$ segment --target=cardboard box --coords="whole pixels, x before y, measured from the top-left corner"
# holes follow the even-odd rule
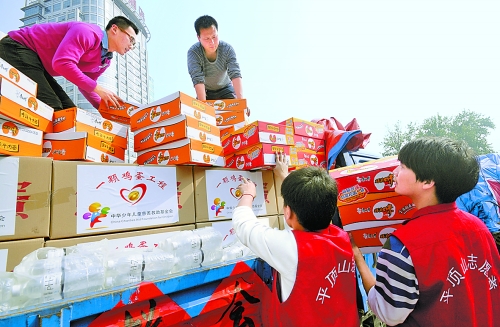
[[[7,79],[30,94],[36,97],[37,93],[37,83],[25,75],[6,61],[0,57],[0,76],[1,76]]]
[[[134,134],[134,150],[137,152],[165,144],[185,138],[187,138],[214,145],[221,147],[220,135],[220,131],[218,127],[204,122],[192,117],[185,115],[179,115],[170,119],[160,121],[160,122],[136,131]]]
[[[0,154],[8,155],[41,157],[42,153],[42,142],[43,132],[39,130],[25,126],[10,120],[5,120],[0,118],[0,124],[1,128],[0,135]]]
[[[226,156],[260,143],[264,143],[286,145],[294,145],[293,136],[286,136],[286,128],[284,125],[269,123],[260,121],[256,121],[240,129],[235,131],[228,137],[222,141],[222,146],[224,149],[224,155]]]
[[[0,115],[4,115],[24,125],[46,132],[52,132],[52,118],[55,110],[9,80],[1,76],[0,77]]]
[[[122,102],[119,107],[109,106],[102,101],[102,99],[99,105],[98,110],[101,116],[106,119],[117,123],[126,125],[130,125],[130,120],[132,115],[137,111],[141,104],[130,102]]]
[[[10,241],[6,241],[0,242],[0,273],[5,271],[9,272],[13,270],[21,261],[23,257],[36,250],[44,246],[44,238],[37,238],[33,239],[18,240]]]
[[[310,166],[316,166],[321,167],[326,169],[327,164],[327,160],[326,156],[324,152],[317,152],[305,149],[300,150],[293,146],[290,146],[290,167],[301,167],[299,168]]]
[[[231,218],[234,210],[241,196],[237,190],[237,186],[241,183],[241,176],[245,177],[256,183],[257,189],[257,193],[253,203],[253,210],[256,216],[265,216],[278,214],[277,209],[273,171],[259,171],[251,172],[232,169],[199,167],[194,167],[194,178],[196,213],[196,222],[216,221]]]
[[[391,224],[401,223],[405,220],[410,219],[417,210],[412,200],[406,196],[398,195],[398,196],[370,201],[365,201],[339,207],[339,212],[344,229],[347,231],[363,229]]]
[[[231,126],[240,124],[245,123],[245,114],[243,110],[235,110],[231,111],[217,111],[215,115],[216,121],[217,126]]]
[[[195,224],[190,224],[186,225],[160,228],[144,229],[146,230],[124,232],[87,236],[53,240],[47,240],[45,243],[45,247],[55,247],[60,248],[74,246],[78,244],[82,244],[101,241],[105,239],[109,240],[108,245],[113,248],[153,248],[158,247],[159,242],[168,237],[168,235],[174,232],[185,230],[191,230],[195,228]]]
[[[90,134],[86,132],[64,132],[62,133],[48,133],[44,135],[43,152],[43,156],[52,158],[55,160],[82,160],[95,162],[118,163],[123,163],[125,159],[125,149],[107,142],[102,139]]]
[[[275,152],[282,152],[286,155],[289,162],[290,162],[290,147],[286,145],[281,145],[262,143],[258,143],[246,148],[235,153],[225,156],[225,168],[234,168],[242,170],[273,169],[276,164]]]
[[[54,161],[53,170],[53,182],[52,211],[50,233],[50,239],[57,239],[125,231],[193,224],[195,217],[192,167],[188,166],[164,167],[129,165],[131,164],[106,164],[65,161]]]
[[[215,166],[224,167],[224,162],[223,151],[222,147],[192,139],[185,138],[180,140],[141,151],[137,153],[137,163],[143,165],[148,165],[152,164],[157,165],[184,165],[188,164],[210,166]]]
[[[340,168],[329,171],[330,176],[337,181],[339,193],[338,198],[338,206],[390,197],[398,195],[394,191],[395,186],[394,179],[394,175],[393,171],[399,166],[399,162],[396,156],[391,156],[360,164]]]
[[[235,130],[239,129],[239,128],[235,128],[235,125],[230,125],[232,126],[219,126],[220,132],[221,143],[223,141],[233,133],[234,133]],[[242,127],[244,126],[239,127],[241,128]]]
[[[0,157],[0,184],[2,188],[0,199],[0,241],[7,240],[13,240],[46,237],[49,235],[50,210],[52,166],[52,160],[48,158],[36,157]]]
[[[293,136],[294,140],[294,147],[298,150],[305,150],[305,149],[322,153],[320,152],[325,153],[326,149],[325,144],[325,140],[308,137],[300,135],[295,135]]]
[[[378,253],[382,248],[384,244],[390,235],[396,230],[402,226],[401,224],[393,224],[387,225],[374,227],[361,230],[354,230],[350,232],[356,244],[360,248],[361,253],[365,254],[372,253]]]
[[[280,123],[288,127],[287,132],[290,135],[300,135],[313,138],[320,139],[325,139],[325,130],[323,125],[318,124],[308,121],[292,117]]]
[[[100,116],[79,108],[68,108],[70,109],[61,110],[54,113],[53,130],[54,133],[67,132],[86,132],[90,135],[93,135],[107,142],[126,149],[127,147],[128,126],[107,120]]]
[[[176,116],[182,114],[193,117],[201,121],[216,126],[215,115],[215,109],[211,106],[187,95],[180,92],[175,92],[175,93],[153,102],[138,108],[132,115],[130,124],[132,132],[159,122]]]
[[[247,103],[246,99],[221,99],[217,100],[205,100],[205,104],[206,103],[214,107],[216,111],[236,111],[240,110],[243,111],[247,109]]]

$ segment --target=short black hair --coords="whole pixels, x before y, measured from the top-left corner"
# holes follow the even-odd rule
[[[128,27],[132,27],[136,34],[139,34],[139,30],[137,26],[130,20],[127,18],[123,16],[116,16],[109,21],[106,27],[106,30],[108,30],[113,26],[111,25],[116,25],[119,27],[123,29],[127,29]]]
[[[473,189],[478,181],[480,168],[477,157],[466,142],[451,139],[443,137],[425,137],[409,141],[399,152],[398,157],[399,161],[415,173],[417,181],[434,181],[437,200],[441,203],[452,203],[461,195]]]
[[[297,217],[300,224],[308,231],[318,231],[327,228],[330,224],[337,210],[337,199],[338,191],[336,182],[328,173],[325,169],[315,166],[309,166],[291,172],[284,180],[281,187],[281,194],[283,198],[285,206],[289,206]]]
[[[218,25],[216,20],[212,17],[207,15],[203,15],[197,19],[196,20],[194,24],[195,29],[198,36],[200,35],[200,29],[210,28],[213,24],[215,27],[217,31],[218,29]]]

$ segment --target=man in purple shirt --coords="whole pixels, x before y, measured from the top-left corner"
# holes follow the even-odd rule
[[[108,67],[115,51],[122,55],[134,48],[136,35],[140,32],[136,25],[128,19],[122,16],[118,16],[111,19],[107,25],[105,31],[101,30],[98,25],[81,22],[47,23],[37,24],[9,32],[7,36],[0,40],[0,57],[38,83],[37,98],[57,110],[75,107],[74,103],[52,76],[62,76],[77,86],[86,99],[97,109],[102,99],[107,105],[119,106],[118,101],[122,101],[115,93],[97,84],[97,79]]]

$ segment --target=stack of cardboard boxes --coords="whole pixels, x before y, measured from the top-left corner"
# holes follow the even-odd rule
[[[344,229],[351,232],[355,242],[363,253],[373,253],[379,251],[387,239],[405,220],[410,219],[416,209],[411,199],[406,196],[398,195],[394,190],[394,169],[398,168],[399,162],[396,156],[392,156],[361,164],[330,170],[330,174],[337,182],[339,191],[337,204]]]
[[[222,99],[218,100],[207,100],[204,102],[214,107],[215,111],[216,123],[220,129],[221,139],[225,138],[227,136],[231,133],[245,126],[246,124],[246,119],[248,112],[247,104],[246,99]]]

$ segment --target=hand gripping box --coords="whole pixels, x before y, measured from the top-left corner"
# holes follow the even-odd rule
[[[236,189],[241,182],[243,176],[256,184],[256,196],[253,202],[252,209],[256,216],[278,215],[273,170],[254,171],[254,172],[212,167],[194,167],[194,179],[196,211],[196,223],[212,221],[225,220],[232,218],[233,213],[242,194]]]
[[[399,166],[399,162],[396,156],[391,156],[360,164],[340,168],[329,171],[330,175],[337,181],[339,193],[337,206],[340,206],[377,199],[398,196],[394,191],[395,186],[394,179],[394,175],[393,171]]]
[[[49,233],[52,168],[52,160],[48,158],[36,157],[0,157],[0,184],[2,188],[0,199],[0,241],[39,238],[48,237]]]
[[[1,128],[0,133],[0,154],[18,156],[29,156],[38,157],[42,156],[42,142],[43,132],[39,130],[22,125],[13,121],[0,119],[0,124]]]
[[[325,130],[323,125],[318,124],[308,121],[292,117],[280,123],[281,124],[286,125],[287,129],[287,134],[292,135],[298,135],[320,139],[325,139]]]
[[[211,106],[207,104],[180,92],[176,92],[168,96],[148,104],[142,106],[136,109],[132,115],[130,124],[131,130],[134,132],[140,129],[181,114],[187,115],[195,118],[207,124],[216,125],[215,116],[215,109]]]
[[[126,149],[127,147],[128,127],[125,125],[107,120],[100,116],[76,107],[58,111],[54,113],[53,130],[54,133],[67,132],[86,132],[91,135],[93,135],[107,142]]]
[[[192,167],[188,166],[165,167],[153,166],[142,166],[127,164],[111,164],[89,163],[70,161],[54,161],[53,172],[53,192],[51,204],[52,213],[51,218],[50,239],[56,239],[113,233],[190,224],[194,224],[194,195]]]
[[[113,163],[123,163],[125,159],[125,149],[107,142],[100,138],[86,132],[67,132],[63,133],[48,133],[44,135],[43,150],[43,156],[52,158],[55,160],[81,160],[94,162]]]
[[[0,58],[0,76],[8,79],[15,84],[32,95],[36,97],[37,93],[37,83],[25,75],[7,62],[4,59]]]
[[[106,119],[114,122],[126,125],[130,125],[131,116],[136,112],[138,108],[143,105],[137,103],[131,102],[121,102],[119,107],[113,106],[107,106],[102,99],[99,105],[98,110],[101,116]]]
[[[224,167],[224,159],[222,147],[188,138],[185,138],[180,140],[144,150],[137,153],[137,163],[142,165],[190,165],[213,166]]]
[[[0,115],[6,116],[26,126],[40,130],[44,132],[52,132],[52,120],[54,112],[54,109],[39,100],[28,92],[22,89],[4,77],[0,76]]]
[[[238,152],[225,156],[225,168],[235,168],[241,170],[271,169],[276,165],[276,160],[275,156],[276,152],[283,152],[286,156],[289,163],[291,159],[290,154],[290,147],[286,145],[261,143],[257,143]]]
[[[286,135],[286,129],[285,125],[269,123],[261,121],[256,121],[248,125],[233,132],[230,136],[223,140],[222,145],[224,149],[224,155],[229,155],[245,149],[254,145],[261,143],[265,143],[281,145],[294,145],[293,137]]]
[[[204,122],[195,118],[185,115],[179,115],[174,117],[143,128],[134,132],[134,151],[139,152],[153,147],[158,146],[182,139],[187,138],[214,145],[221,147],[220,135],[220,131],[218,127]]]

